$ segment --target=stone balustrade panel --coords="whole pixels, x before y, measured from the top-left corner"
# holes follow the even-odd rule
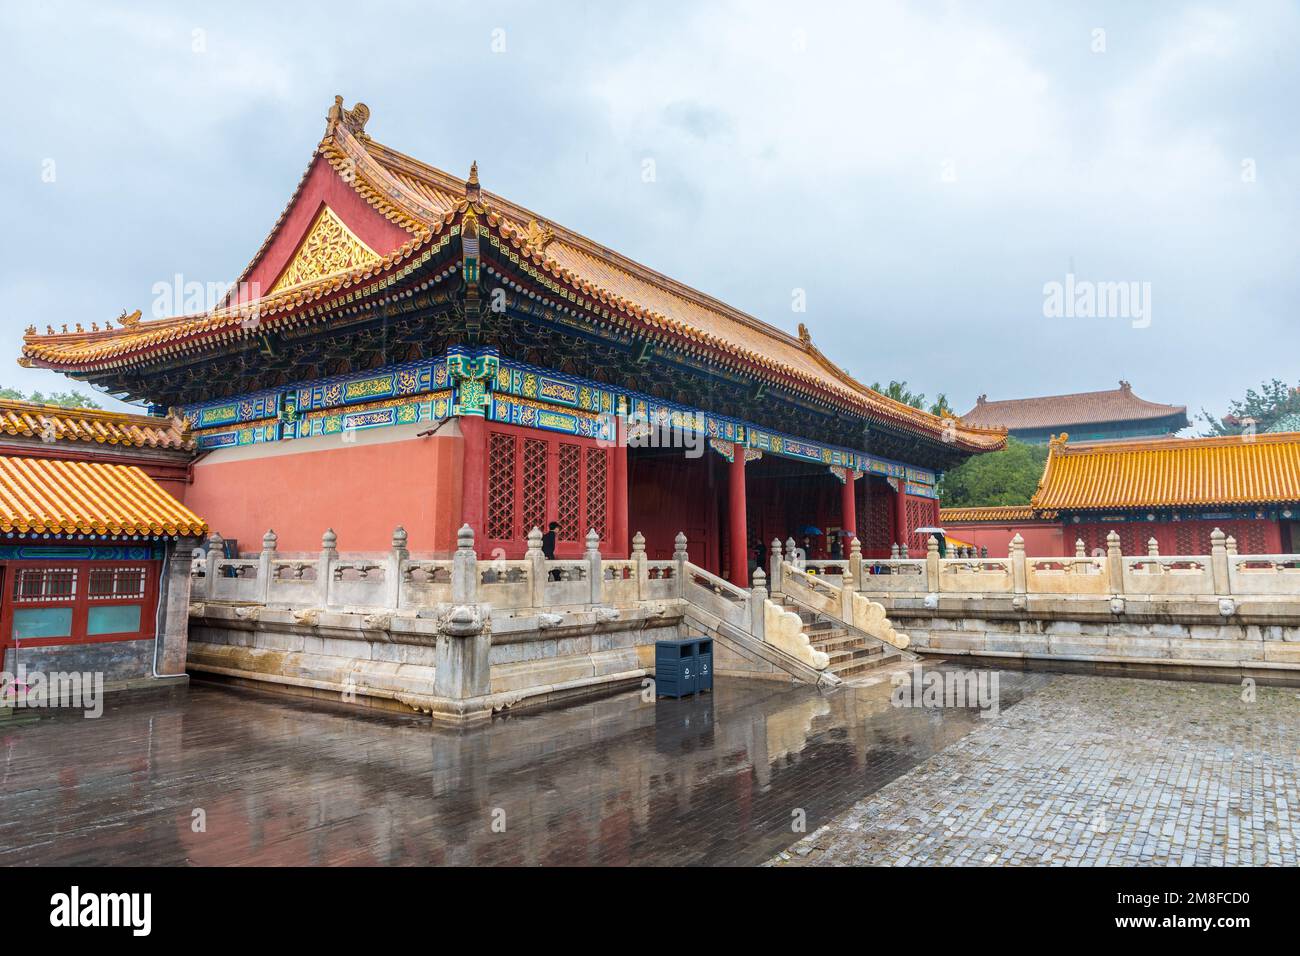
[[[939,591],[950,593],[1006,593],[1014,590],[1014,580],[1012,570],[1012,559],[944,559],[939,562]]]
[[[1059,558],[1026,558],[1027,593],[1034,594],[1067,595],[1075,594],[1096,596],[1110,594],[1112,590],[1105,557],[1063,557]]]
[[[1128,595],[1213,595],[1215,590],[1210,558],[1190,556],[1146,556],[1122,558],[1124,593]]]
[[[1231,594],[1236,595],[1300,595],[1300,555],[1230,555],[1227,559]]]

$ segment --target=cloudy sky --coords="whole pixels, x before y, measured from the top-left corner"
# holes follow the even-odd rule
[[[477,158],[484,186],[785,329],[805,321],[820,347],[864,381],[900,379],[965,411],[982,392],[994,399],[1115,387],[1124,378],[1149,399],[1216,409],[1264,378],[1300,381],[1300,242],[1300,8],[1294,2],[1052,4],[1028,3],[725,3],[491,2],[426,3],[198,4],[4,3],[0,8],[0,72],[7,95],[8,132],[0,140],[7,228],[1,232],[3,386],[48,390],[67,387],[63,377],[14,365],[24,326],[112,320],[125,308],[151,313],[159,281],[222,283],[236,278],[275,220],[305,167],[335,93],[369,104],[374,138],[460,175]],[[1072,274],[1081,282],[1129,282],[1150,290],[1146,317],[1045,316],[1044,286]]]

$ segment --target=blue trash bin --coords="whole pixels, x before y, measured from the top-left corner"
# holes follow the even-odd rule
[[[697,669],[696,692],[711,691],[713,687],[713,640],[701,637],[698,642],[696,651]]]
[[[696,693],[698,680],[697,639],[656,641],[656,659],[655,673],[656,695],[677,698]]]

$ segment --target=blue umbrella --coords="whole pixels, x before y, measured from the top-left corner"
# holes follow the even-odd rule
[[[810,525],[803,528],[801,534],[808,535],[821,535],[824,533],[818,528]]]

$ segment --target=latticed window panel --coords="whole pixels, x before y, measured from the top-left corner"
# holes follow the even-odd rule
[[[909,497],[906,502],[907,541],[909,549],[916,548],[923,550],[928,547],[928,542],[915,533],[915,529],[922,527],[934,527],[938,525],[938,502],[931,499]]]
[[[524,441],[523,464],[522,511],[522,533],[525,537],[534,527],[546,532],[547,528],[546,502],[548,479],[548,443],[542,440],[528,439]]]
[[[494,540],[506,540],[515,537],[516,473],[516,441],[513,436],[502,433],[491,433],[489,443],[488,468],[487,537]]]
[[[60,601],[73,598],[76,590],[77,570],[72,568],[22,568],[14,576],[14,600],[20,602]]]
[[[584,533],[580,527],[581,511],[581,449],[578,445],[563,443],[559,446],[557,469],[558,488],[557,521],[560,525],[559,534],[560,541],[579,541]]]
[[[583,527],[594,529],[602,540],[606,539],[607,488],[608,484],[608,452],[602,448],[588,448],[586,454],[586,520]]]
[[[88,580],[88,596],[90,600],[100,600],[134,598],[141,597],[145,594],[146,578],[146,569],[142,567],[135,568],[99,568],[90,570]]]
[[[582,530],[578,525],[581,519],[582,491],[582,449],[576,445],[562,444],[560,448],[558,467],[559,502],[556,511],[555,519],[560,525],[560,541],[581,541]]]
[[[861,544],[864,556],[883,556],[888,554],[893,543],[892,518],[893,497],[891,489],[884,481],[865,476],[857,483],[864,488],[858,497],[856,533]]]

